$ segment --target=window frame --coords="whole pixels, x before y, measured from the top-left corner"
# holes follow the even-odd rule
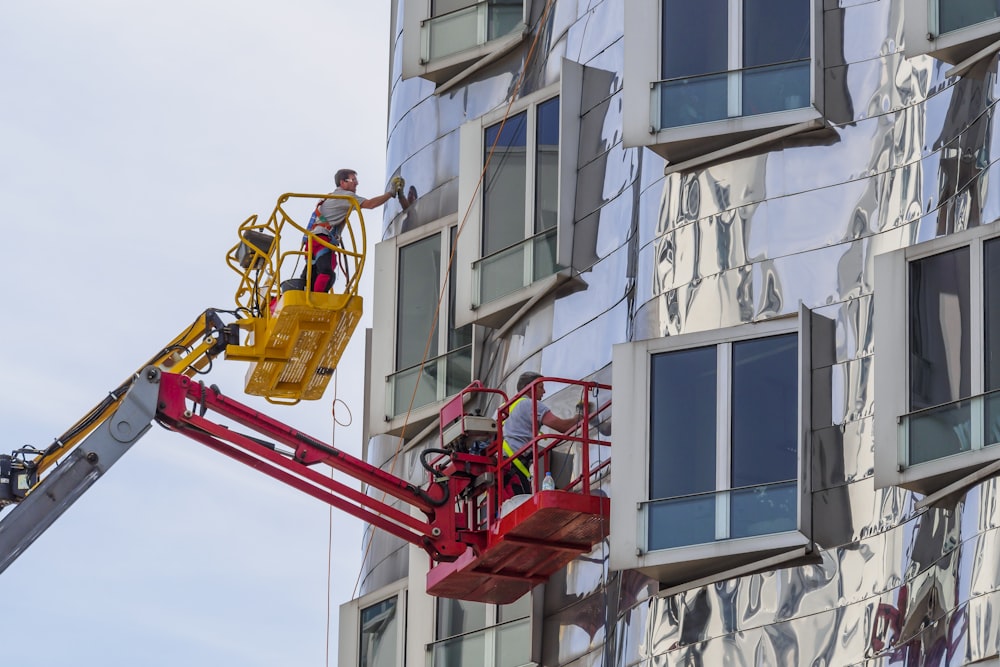
[[[527,21],[531,14],[532,0],[523,0],[521,23],[512,31],[505,35],[457,52],[429,60],[424,60],[422,53],[424,46],[424,24],[432,18],[431,9],[433,0],[407,0],[404,4],[404,26],[402,38],[402,79],[421,77],[432,81],[439,86],[436,92],[441,93],[485,66],[516,48],[528,35]]]
[[[909,350],[910,268],[913,262],[963,248],[969,248],[970,288],[970,395],[958,399],[972,401],[985,394],[985,368],[974,366],[977,360],[982,363],[986,349],[984,325],[986,303],[984,298],[985,282],[983,251],[985,242],[1000,239],[1000,221],[876,255],[875,261],[875,283],[879,298],[874,317],[875,339],[878,343],[875,368],[875,466],[874,475],[876,489],[897,486],[924,494],[933,494],[989,463],[1000,460],[1000,446],[971,443],[971,449],[907,466],[906,442],[903,432],[906,416],[912,412],[909,407],[910,388]]]
[[[561,81],[521,98],[508,109],[504,106],[464,124],[460,130],[459,212],[468,217],[459,236],[456,260],[462,272],[457,283],[456,326],[472,323],[495,328],[506,324],[514,312],[527,301],[540,297],[571,278],[572,226],[575,209],[578,141],[580,123],[579,104],[582,87],[582,67],[564,60]],[[483,228],[483,193],[480,181],[485,157],[484,137],[487,129],[502,121],[505,115],[512,117],[523,112],[528,114],[528,154],[535,155],[537,112],[539,106],[554,98],[559,98],[559,150],[556,186],[555,262],[557,270],[503,296],[480,304],[474,290],[478,287],[473,266],[482,258]],[[534,209],[536,204],[535,167],[532,160],[526,160],[525,225],[524,243],[534,234]]]
[[[612,569],[636,569],[678,590],[768,558],[805,555],[812,549],[811,484],[809,453],[811,404],[811,331],[809,311],[801,306],[798,315],[721,329],[615,345],[613,360],[613,381],[617,396],[612,408],[617,442],[641,448],[641,452],[627,452],[625,456],[616,456],[615,473],[612,477],[611,564]],[[704,543],[646,551],[648,527],[643,509],[650,500],[650,406],[652,359],[658,354],[775,336],[790,333],[797,334],[798,405],[797,442],[797,513],[795,530],[750,537],[730,538]],[[731,418],[727,417],[724,424],[717,422],[717,426],[732,427]],[[731,389],[731,375],[725,386]]]
[[[498,629],[525,622],[529,636],[534,636],[535,619],[539,616],[536,610],[538,600],[533,591],[526,594],[528,610],[527,615],[505,620],[501,620],[501,608],[508,605],[470,602],[466,604],[482,605],[486,611],[483,627],[464,631],[445,637],[439,637],[440,607],[445,598],[435,598],[433,606],[434,615],[433,628],[433,640],[426,645],[429,655],[428,665],[434,667],[434,649],[448,643],[482,637],[484,644],[483,661],[475,663],[487,667],[494,667],[496,650],[503,640],[497,636]],[[536,665],[538,657],[533,650],[533,645],[527,647],[528,661],[519,664],[523,666]]]
[[[412,367],[396,369],[397,359],[400,315],[398,299],[399,257],[403,248],[435,236],[439,237],[441,256],[437,289],[447,280],[450,232],[457,229],[457,215],[450,215],[377,244],[375,250],[374,301],[371,350],[376,351],[392,350],[391,354],[375,353],[370,354],[371,377],[377,379],[371,383],[371,407],[369,418],[369,432],[374,435],[384,434],[399,435],[405,426],[410,432],[416,432],[438,417],[440,407],[448,400],[446,368],[451,354],[469,347],[470,383],[475,365],[480,333],[473,326],[469,344],[453,350],[449,349],[449,313],[445,302],[437,315],[437,346],[428,353],[427,363],[438,363],[437,394],[433,401],[413,408],[408,419],[406,413],[392,414],[393,383],[400,373]],[[456,263],[452,268],[452,275],[456,276],[456,290],[461,280],[461,274]],[[464,326],[455,322],[454,330]],[[459,309],[456,300],[455,315]]]
[[[656,129],[652,117],[654,84],[661,80],[662,43],[661,34],[663,0],[631,0],[625,4],[625,43],[623,89],[623,142],[626,147],[647,147],[674,163],[730,148],[741,150],[742,145],[752,139],[766,136],[769,132],[799,126],[801,132],[816,129],[815,122],[823,117],[824,99],[823,38],[823,0],[810,0],[811,39],[810,44],[810,98],[807,105],[800,108],[731,118],[695,124]],[[771,140],[783,138],[788,133],[778,131]]]
[[[407,646],[406,642],[407,624],[407,579],[402,579],[376,591],[342,604],[339,609],[338,648],[338,664],[360,666],[361,652],[360,634],[361,630],[361,615],[364,610],[389,599],[396,598],[396,611],[398,615],[396,632],[397,650],[395,667],[403,667],[406,663]]]
[[[1000,17],[973,24],[944,34],[938,33],[937,18],[935,12],[937,0],[904,0],[904,55],[909,58],[927,54],[951,64],[957,64],[981,50],[991,53],[1000,49],[1000,43],[995,43],[1000,37]]]

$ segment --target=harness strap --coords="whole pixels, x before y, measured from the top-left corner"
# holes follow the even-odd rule
[[[522,461],[520,457],[513,458],[514,450],[505,438],[502,447],[505,457],[512,459],[512,465],[525,475],[526,478],[531,479],[532,475],[528,466]],[[527,399],[527,396],[522,396],[511,405],[508,411],[508,418],[518,404]]]

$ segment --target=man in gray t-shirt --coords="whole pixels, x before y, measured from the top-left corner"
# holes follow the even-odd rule
[[[538,434],[533,425],[545,426],[559,432],[567,432],[579,422],[579,418],[559,418],[540,400],[545,394],[544,383],[538,383],[535,388],[535,412],[538,420],[533,420],[531,396],[530,392],[515,401],[502,425],[504,438],[503,447],[504,456],[509,458]],[[509,468],[515,476],[511,481],[514,493],[531,493],[531,453],[527,452],[517,458]],[[532,372],[525,372],[519,376],[517,384],[518,393],[542,375]]]
[[[309,230],[333,245],[341,245],[340,235],[352,206],[348,200],[332,197],[324,200],[319,207],[320,216]],[[366,198],[356,194],[358,182],[357,173],[349,169],[341,169],[336,172],[335,179],[336,189],[330,195],[349,196],[355,200],[361,209],[375,209],[400,193],[402,188],[401,180],[394,179],[394,189],[372,198]],[[335,279],[336,258],[333,252],[320,244],[307,243],[309,255],[312,259],[312,291],[325,292],[331,288]],[[302,277],[307,276],[304,271]]]

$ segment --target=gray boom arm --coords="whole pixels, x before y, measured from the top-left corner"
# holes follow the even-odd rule
[[[0,522],[0,573],[4,570],[80,497],[138,440],[148,431],[155,416],[159,390],[159,370],[148,367],[135,381],[117,410],[78,446],[17,505]]]

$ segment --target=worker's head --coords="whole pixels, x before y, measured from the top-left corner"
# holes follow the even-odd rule
[[[517,384],[517,391],[519,392],[535,380],[542,377],[542,375],[538,373],[529,371],[521,374],[518,379]],[[538,393],[537,394],[539,397],[544,391],[544,385],[540,384],[537,388]]]
[[[358,184],[357,173],[356,171],[349,169],[339,169],[335,175],[335,181],[336,187],[350,191],[355,192]]]

